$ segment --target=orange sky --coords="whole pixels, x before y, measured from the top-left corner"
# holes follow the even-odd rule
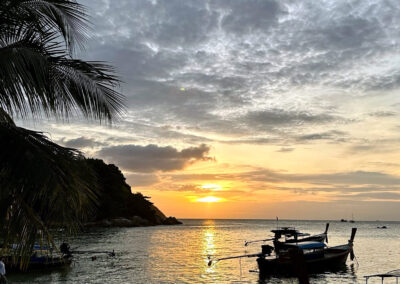
[[[314,2],[277,0],[259,1],[228,1],[107,1],[83,0],[92,18],[94,34],[85,50],[77,52],[82,59],[106,61],[115,66],[122,81],[120,90],[126,97],[126,113],[110,127],[72,116],[68,122],[49,120],[19,121],[20,125],[47,132],[55,142],[82,150],[87,156],[99,158],[116,165],[122,170],[133,190],[143,192],[166,214],[182,218],[244,218],[349,219],[353,213],[357,220],[399,220],[400,182],[399,64],[400,60],[400,9],[386,1],[343,1],[323,0]]]

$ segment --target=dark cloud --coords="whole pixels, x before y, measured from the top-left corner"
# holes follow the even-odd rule
[[[370,113],[369,112],[369,116],[381,118],[379,117],[389,117],[396,116],[396,113],[391,111],[378,111]]]
[[[103,146],[108,145],[105,143],[96,141],[95,139],[90,138],[82,136],[77,138],[72,139],[62,138],[59,142],[67,147],[74,148],[91,148],[99,146]]]
[[[307,124],[320,124],[330,122],[339,119],[329,114],[316,114],[299,111],[288,111],[281,109],[267,109],[269,110],[252,111],[247,113],[244,118],[248,125],[252,125],[256,127],[262,128],[266,126],[274,126],[289,125],[293,126]]]
[[[345,142],[347,135],[348,137],[348,133],[341,131],[333,130],[331,131],[316,133],[308,134],[297,137],[297,140],[301,141],[324,140],[330,140],[338,142]]]
[[[170,146],[162,147],[155,145],[140,146],[138,145],[125,145],[113,146],[104,148],[97,152],[100,157],[104,157],[109,162],[116,163],[125,170],[135,172],[145,173],[152,172],[161,171],[165,172],[169,171],[180,170],[193,163],[200,161],[209,161],[214,159],[208,156],[207,157],[210,149],[208,145],[202,144],[197,147],[192,147],[184,149],[180,151]]]
[[[225,16],[224,14],[221,21],[221,27],[227,31],[235,34],[241,36],[251,33],[258,32],[267,33],[270,27],[276,24],[279,18],[279,15],[284,13],[284,6],[280,6],[280,1],[270,0],[262,0],[246,1],[242,0],[236,1],[229,1],[226,0],[222,1],[216,1],[213,5],[221,7],[227,12]]]
[[[192,180],[235,180],[250,182],[280,183],[305,183],[311,185],[325,185],[347,187],[367,185],[374,185],[374,189],[381,186],[400,186],[400,177],[380,172],[374,172],[360,171],[324,174],[292,174],[266,169],[260,169],[254,171],[225,174],[200,174],[202,175],[183,174],[173,175],[172,178],[177,181]]]
[[[153,185],[159,182],[160,181],[159,177],[155,174],[149,173],[151,174],[145,173],[127,173],[129,174],[125,174],[127,179],[128,184],[134,187],[148,186]]]
[[[295,150],[295,148],[287,147],[282,147],[278,150],[277,151],[277,152],[286,153],[291,152]]]
[[[128,98],[129,109],[136,114],[130,118],[140,117],[157,127],[161,124],[178,124],[191,130],[190,134],[182,131],[155,133],[170,140],[175,135],[193,135],[191,143],[202,143],[209,139],[206,134],[214,133],[229,136],[226,140],[251,142],[252,138],[245,135],[259,136],[253,141],[258,143],[267,137],[259,137],[263,132],[275,132],[278,143],[288,138],[288,133],[283,128],[310,128],[316,124],[334,124],[340,122],[350,122],[345,113],[338,114],[320,100],[327,90],[358,94],[365,91],[393,89],[400,85],[398,67],[385,59],[397,54],[400,40],[400,9],[394,0],[382,1],[375,0],[350,3],[326,0],[315,3],[271,0],[227,1],[164,0],[160,1],[134,0],[104,1],[84,0],[93,17],[96,36],[84,57],[109,61],[115,65],[126,83],[123,90]],[[303,93],[299,91],[310,86],[315,91]],[[312,129],[299,129],[298,133],[310,133]],[[329,140],[326,135],[318,140]]]

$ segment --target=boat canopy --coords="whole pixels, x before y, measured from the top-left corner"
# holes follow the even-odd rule
[[[399,269],[397,270],[390,271],[386,273],[370,275],[364,276],[366,279],[366,283],[368,283],[369,278],[375,277],[380,278],[381,278],[383,284],[383,280],[386,278],[396,278],[396,283],[398,283],[398,278],[400,278],[400,269]]]

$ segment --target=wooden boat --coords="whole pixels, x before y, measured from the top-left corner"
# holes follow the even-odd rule
[[[356,231],[353,227],[351,237],[347,244],[333,247],[327,247],[324,243],[320,242],[285,243],[280,249],[279,252],[275,257],[270,257],[267,252],[266,254],[264,249],[257,259],[260,275],[277,274],[297,275],[301,274],[305,274],[337,268],[344,265],[350,253],[352,259],[354,258],[353,247],[353,243]]]
[[[46,247],[43,247],[36,245],[33,248],[33,253],[29,260],[29,263],[26,270],[39,270],[51,268],[62,267],[69,266],[72,261],[72,254],[60,254],[54,255],[53,250]],[[21,257],[9,256],[2,256],[6,259],[5,263],[7,272],[16,272],[23,271],[21,264]]]
[[[72,261],[72,257],[60,256],[61,257],[42,256],[38,257],[32,256],[29,261],[27,271],[36,270],[44,270],[50,268],[55,268],[66,267],[70,265]],[[13,258],[9,255],[6,259],[6,272],[17,272],[24,271],[21,266],[20,258],[19,260],[13,262]]]

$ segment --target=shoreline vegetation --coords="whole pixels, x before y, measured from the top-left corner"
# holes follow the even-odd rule
[[[98,197],[98,205],[95,210],[83,224],[86,227],[135,227],[144,226],[167,225],[176,225],[183,224],[174,217],[168,217],[156,207],[153,203],[149,201],[150,197],[145,196],[140,193],[132,193],[130,185],[126,184],[126,179],[118,167],[112,164],[106,164],[103,160],[97,159],[86,159],[85,162],[94,173],[97,180],[95,187]]]

